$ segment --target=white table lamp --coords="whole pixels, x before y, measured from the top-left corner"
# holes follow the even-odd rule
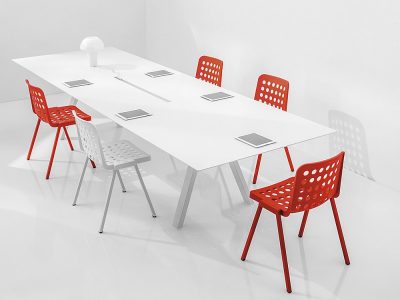
[[[89,57],[89,64],[92,68],[97,66],[97,62],[98,52],[103,49],[104,49],[104,44],[102,40],[98,37],[94,36],[90,37],[87,37],[83,39],[80,45],[80,49],[87,52]]]

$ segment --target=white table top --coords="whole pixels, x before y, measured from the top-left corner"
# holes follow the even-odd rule
[[[333,133],[334,130],[235,93],[201,81],[192,77],[115,48],[105,48],[99,55],[99,67],[89,67],[86,54],[80,51],[49,55],[16,59],[15,62],[68,94],[89,106],[150,143],[175,157],[198,171],[259,154]],[[276,141],[276,143],[259,148],[254,148],[235,139],[237,136],[255,132]],[[115,113],[138,108],[143,109],[153,114],[152,116],[128,121],[116,117]],[[234,98],[213,102],[202,99],[201,95],[208,94],[217,91],[224,91],[234,95]],[[94,85],[72,88],[66,87],[62,82],[83,79],[91,81]],[[175,75],[156,78],[151,78],[143,74],[161,69],[171,70]],[[117,76],[125,81],[118,80]],[[137,88],[128,83],[134,84]]]

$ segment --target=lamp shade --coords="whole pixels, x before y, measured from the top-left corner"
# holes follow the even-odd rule
[[[83,39],[80,45],[80,49],[87,52],[89,57],[89,64],[92,68],[93,67],[97,66],[97,61],[98,51],[104,49],[104,44],[102,40],[98,37],[94,36],[91,37],[87,37]]]

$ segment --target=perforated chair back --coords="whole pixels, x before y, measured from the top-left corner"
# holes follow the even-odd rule
[[[78,117],[75,112],[72,112],[75,118],[76,125],[78,130],[79,141],[81,148],[86,153],[89,158],[97,164],[101,163],[105,167],[107,166],[105,160],[103,151],[100,139],[96,128],[93,124]]]
[[[216,58],[211,57],[207,56],[201,56],[199,59],[197,68],[196,75],[195,77],[202,80],[221,87],[222,81],[223,61]]]
[[[30,96],[32,108],[33,112],[37,115],[39,119],[43,121],[43,122],[50,123],[50,117],[47,102],[43,90],[38,87],[31,85],[29,81],[27,79],[26,81]]]
[[[289,86],[289,82],[284,79],[270,75],[263,74],[259,76],[255,94],[254,99],[262,102],[282,110],[287,111],[288,100]]]
[[[308,210],[316,207],[322,204],[328,200],[339,196],[344,158],[345,153],[343,152],[329,159],[314,163],[305,164],[299,167],[296,173],[291,206],[291,212],[299,212]]]

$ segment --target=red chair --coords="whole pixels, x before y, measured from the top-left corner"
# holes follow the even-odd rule
[[[202,80],[218,86],[221,86],[222,82],[223,61],[219,60],[219,59],[207,56],[201,56],[199,59],[197,68],[196,75],[195,77]]]
[[[265,74],[261,74],[263,75],[259,76],[255,94],[254,99],[262,102],[282,110],[287,111],[288,98],[289,88],[289,82],[281,78]],[[257,182],[258,173],[262,157],[262,153],[258,155],[256,166],[253,177],[253,185]],[[294,170],[292,160],[290,155],[288,147],[284,147],[284,148],[290,168],[293,173]]]
[[[288,217],[291,213],[304,212],[301,225],[298,236],[302,238],[308,215],[310,210],[330,200],[331,205],[340,241],[344,258],[346,265],[350,264],[349,258],[335,202],[335,198],[339,197],[344,157],[344,151],[329,159],[314,163],[304,164],[296,171],[296,176],[266,187],[250,191],[250,197],[259,203],[242,255],[240,260],[245,261],[257,224],[263,208],[275,214],[277,223],[284,272],[287,292],[291,293],[291,286],[282,225],[281,216]]]
[[[89,121],[91,120],[91,116],[86,114],[75,106],[68,106],[54,107],[50,108],[48,107],[44,93],[41,89],[30,84],[28,80],[26,80],[28,87],[33,111],[38,117],[37,123],[34,132],[27,157],[27,160],[30,160],[33,148],[41,121],[48,123],[52,127],[58,128],[57,130],[48,167],[46,175],[46,179],[49,178],[61,129],[63,129],[71,150],[74,150],[72,143],[67,130],[67,126],[75,125],[75,119],[72,113],[74,111],[83,119]],[[91,165],[95,168],[94,161]]]

